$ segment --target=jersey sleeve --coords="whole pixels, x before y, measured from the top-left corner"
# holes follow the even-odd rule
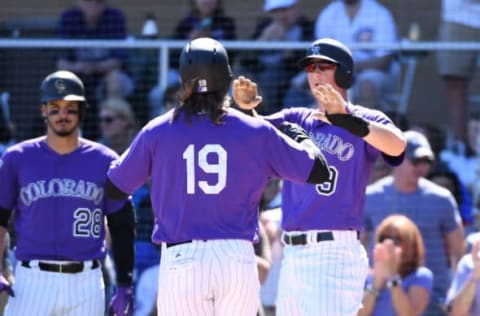
[[[0,208],[8,209],[9,210],[13,210],[15,206],[16,202],[16,197],[18,196],[17,173],[17,168],[15,156],[14,152],[7,151],[0,159],[0,181],[1,185],[0,194]]]
[[[314,156],[304,149],[303,146],[284,135],[281,132],[270,126],[266,135],[265,144],[267,159],[273,172],[273,176],[286,179],[291,181],[304,183],[307,179],[310,173],[314,163]]]
[[[147,136],[142,130],[136,137],[128,149],[117,160],[113,161],[108,172],[108,177],[113,184],[123,192],[131,194],[142,185],[144,184],[150,174],[151,164],[151,157],[150,148],[148,145]]]
[[[306,113],[303,108],[288,108],[275,113],[264,117],[264,119],[268,121],[270,123],[277,128],[285,121],[302,125],[301,123]]]

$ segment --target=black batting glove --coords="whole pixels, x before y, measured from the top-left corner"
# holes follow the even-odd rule
[[[292,139],[299,143],[306,139],[310,139],[306,132],[300,125],[293,123],[287,122],[283,122],[279,127],[280,131],[284,134],[288,136]]]
[[[332,124],[343,128],[347,130],[354,135],[358,136],[363,138],[369,134],[369,122],[360,117],[350,114],[331,114],[325,113],[326,117]]]

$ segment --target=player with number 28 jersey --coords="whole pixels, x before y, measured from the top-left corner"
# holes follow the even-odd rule
[[[80,137],[79,129],[88,107],[83,83],[74,73],[67,71],[57,71],[45,77],[41,85],[41,111],[46,127],[46,135],[21,142],[8,148],[0,160],[0,245],[3,245],[8,232],[10,218],[12,218],[15,232],[15,254],[17,261],[13,287],[0,275],[0,292],[6,290],[11,294],[4,315],[84,315],[101,316],[105,315],[105,292],[101,266],[107,250],[105,224],[108,224],[116,276],[116,289],[110,305],[110,312],[117,315],[130,316],[133,312],[133,291],[132,287],[134,224],[134,214],[132,204],[126,199],[116,201],[107,199],[104,190],[108,169],[112,161],[118,157],[115,152],[103,145]],[[0,262],[4,253],[0,251]]]
[[[3,164],[0,170],[0,179],[2,183],[2,194],[0,194],[0,205],[5,208],[15,210],[16,252],[16,258],[21,261],[37,259],[50,260],[83,260],[102,259],[105,255],[106,249],[105,245],[104,216],[121,208],[124,202],[104,200],[103,186],[110,162],[116,158],[116,154],[108,148],[84,139],[81,145],[69,155],[60,155],[48,147],[44,136],[37,138],[20,143],[11,147],[2,159]]]

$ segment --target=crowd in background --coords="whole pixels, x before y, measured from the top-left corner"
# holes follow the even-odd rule
[[[424,311],[426,315],[446,315],[448,308],[458,313],[470,310],[470,315],[480,314],[480,263],[478,259],[480,244],[475,237],[479,228],[480,178],[480,113],[468,106],[468,85],[476,66],[478,51],[443,51],[437,55],[439,76],[444,80],[447,93],[452,129],[446,133],[434,125],[411,125],[408,118],[395,111],[395,96],[400,74],[398,56],[386,50],[354,50],[355,66],[354,84],[349,91],[352,102],[387,111],[393,121],[404,131],[415,148],[406,154],[406,161],[400,166],[392,169],[379,161],[372,173],[365,209],[365,231],[361,238],[370,253],[371,274],[367,280],[363,315],[383,315],[387,309],[390,314],[401,299],[375,287],[375,281],[391,269],[400,274],[407,291],[413,290],[415,315]],[[124,49],[86,48],[59,50],[56,55],[56,69],[67,69],[79,75],[85,84],[90,107],[82,130],[85,137],[99,141],[121,154],[129,145],[139,128],[150,119],[175,107],[180,86],[178,80],[178,51],[171,51],[167,89],[162,91],[157,80],[158,56],[148,50],[134,55]],[[375,0],[354,0],[332,1],[312,21],[300,13],[301,0],[265,0],[264,12],[256,12],[260,18],[250,39],[260,41],[310,41],[316,38],[333,37],[346,44],[394,42],[398,40],[397,26],[389,9]],[[289,49],[246,52],[240,51],[230,56],[235,73],[246,75],[258,82],[264,101],[258,110],[263,114],[269,114],[284,108],[314,103],[304,72],[295,64],[304,52]],[[75,6],[64,11],[59,18],[57,32],[58,38],[79,39],[123,39],[128,37],[125,12],[105,0],[77,0]],[[143,295],[137,295],[137,315],[154,314],[156,283],[160,255],[158,247],[150,242],[153,220],[149,198],[149,188],[148,183],[132,196],[137,214],[136,270],[135,281]],[[280,237],[281,203],[279,196],[281,182],[274,178],[265,192],[265,202],[260,207],[264,249],[256,252],[267,261],[262,291],[263,314],[274,315],[277,277],[282,255]],[[235,20],[223,9],[222,0],[192,0],[190,13],[173,26],[170,38],[189,40],[205,36],[220,40],[237,40]],[[443,0],[439,40],[477,41],[480,36],[480,4],[474,1],[462,0]],[[14,105],[5,92],[0,99],[0,152],[17,141],[15,125],[9,117]],[[145,38],[159,38],[154,16],[148,15],[141,34]],[[403,250],[401,259],[397,247]]]

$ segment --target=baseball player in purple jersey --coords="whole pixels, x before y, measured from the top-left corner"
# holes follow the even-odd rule
[[[129,200],[112,201],[105,198],[104,187],[110,163],[119,156],[103,145],[79,137],[79,127],[87,107],[83,84],[77,76],[67,71],[59,71],[46,76],[41,85],[42,102],[41,111],[47,129],[46,136],[31,139],[12,146],[0,158],[0,245],[4,242],[11,213],[15,212],[13,221],[16,237],[15,253],[17,261],[15,272],[15,282],[12,287],[0,276],[0,289],[7,290],[11,295],[4,315],[92,315],[103,316],[105,312],[104,284],[100,265],[106,253],[104,219],[106,215],[110,232],[118,286],[110,306],[110,315],[132,315],[132,284],[134,224],[133,209]]]
[[[368,261],[366,253],[358,238],[362,225],[362,212],[364,205],[366,187],[370,172],[379,154],[389,163],[397,164],[402,161],[405,142],[401,132],[382,112],[351,104],[347,99],[346,91],[351,86],[354,67],[350,50],[338,41],[330,39],[319,39],[313,43],[299,64],[307,72],[310,90],[317,100],[318,109],[298,108],[286,109],[265,118],[277,127],[285,121],[297,123],[304,128],[316,145],[321,149],[330,165],[330,178],[323,183],[316,185],[284,181],[282,195],[284,257],[280,274],[277,301],[277,315],[283,316],[302,315],[356,315],[361,305],[364,284],[368,268]],[[253,109],[259,102],[250,91],[251,81],[240,76],[234,83],[234,99],[243,110]]]
[[[162,245],[157,306],[158,315],[255,315],[259,305],[259,282],[254,251],[252,244],[257,238],[258,222],[258,206],[264,188],[270,177],[286,178],[293,182],[320,183],[327,180],[329,172],[323,156],[318,149],[315,153],[305,146],[305,133],[291,125],[283,126],[285,133],[301,143],[294,142],[265,121],[256,119],[228,106],[230,99],[227,94],[232,78],[227,52],[220,43],[210,38],[200,38],[187,43],[180,56],[180,77],[183,87],[180,106],[151,121],[141,130],[128,149],[111,167],[106,187],[107,196],[122,197],[134,191],[150,177],[152,202],[155,218],[153,241]]]

